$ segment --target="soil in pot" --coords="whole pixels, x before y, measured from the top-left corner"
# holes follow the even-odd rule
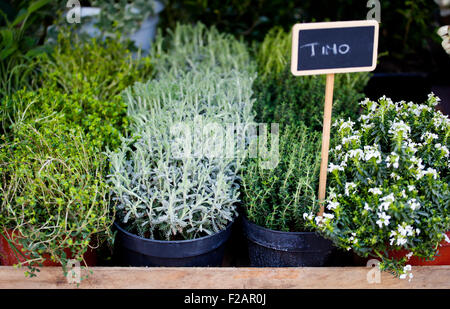
[[[0,264],[4,266],[12,266],[20,262],[24,262],[28,257],[27,252],[22,252],[23,256],[18,253],[16,254],[9,242],[6,238],[0,235]],[[85,261],[85,266],[95,266],[97,262],[97,256],[95,251],[90,248],[86,252],[83,257]],[[52,261],[49,255],[44,254],[43,257],[46,259],[42,262],[42,266],[61,266],[61,264],[57,262]],[[70,260],[72,254],[69,249],[65,249],[64,251]],[[4,232],[8,238],[11,239],[12,230],[8,230]],[[19,244],[14,244],[14,247],[20,251],[24,248]],[[28,266],[27,262],[23,266]]]
[[[215,234],[190,240],[168,241],[148,239],[128,232],[115,222],[114,226],[117,231],[115,243],[114,258],[116,263],[123,266],[142,266],[155,267],[159,266],[168,267],[215,267],[221,265],[224,257],[225,245],[231,234],[233,222],[228,225],[227,228]]]
[[[248,241],[248,248],[251,267],[295,267],[304,266],[308,267],[315,266],[324,266],[328,261],[333,250],[332,242],[320,236],[313,232],[284,232],[271,230],[254,224],[244,217],[242,220],[243,229]]]

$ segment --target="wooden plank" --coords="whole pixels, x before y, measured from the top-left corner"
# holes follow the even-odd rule
[[[381,276],[381,282],[369,284],[366,279],[369,268],[363,267],[329,267],[307,268],[168,268],[91,267],[93,274],[80,284],[79,288],[109,288],[166,289],[177,288],[186,289],[313,289],[336,288],[340,289],[359,288],[450,288],[450,266],[429,266],[425,267],[413,267],[412,271],[414,275],[413,281],[401,280],[383,272]],[[27,288],[35,289],[48,288],[76,288],[75,284],[68,284],[59,267],[43,267],[37,277],[31,278],[26,278],[22,270],[4,266],[0,270],[0,288],[16,289]]]

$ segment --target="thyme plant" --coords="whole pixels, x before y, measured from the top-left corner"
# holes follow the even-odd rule
[[[61,115],[56,114],[51,118],[22,122],[14,128],[14,140],[0,146],[0,232],[5,236],[7,232],[11,232],[13,244],[18,244],[26,251],[15,254],[24,257],[24,262],[18,265],[28,264],[31,276],[39,265],[48,260],[61,263],[65,267],[69,258],[83,261],[83,255],[89,248],[98,246],[102,240],[111,237],[110,232],[111,219],[108,200],[108,188],[102,176],[106,161],[96,148],[85,141],[85,136],[79,127],[68,127],[59,119]]]
[[[281,134],[279,144],[279,163],[274,169],[264,169],[260,158],[248,158],[245,167],[242,171],[242,198],[246,213],[249,220],[268,229],[290,232],[299,232],[309,229],[303,218],[303,213],[308,212],[315,204],[319,169],[320,165],[320,134],[313,132],[304,126],[297,127],[286,127]]]

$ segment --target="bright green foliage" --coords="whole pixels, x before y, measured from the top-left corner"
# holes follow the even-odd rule
[[[120,143],[120,134],[126,130],[128,122],[126,116],[126,105],[119,95],[112,100],[100,100],[92,93],[93,89],[87,89],[85,93],[77,92],[65,94],[57,90],[53,90],[49,88],[42,88],[36,91],[19,91],[10,98],[6,98],[2,103],[3,119],[4,121],[3,125],[6,131],[11,131],[12,127],[18,125],[25,121],[32,121],[43,118],[53,118],[57,116],[60,122],[68,127],[72,127],[77,126],[81,127],[86,135],[86,141],[100,149],[107,147],[117,147]]]
[[[254,84],[255,98],[256,96],[255,109],[257,115],[256,120],[261,122],[299,125],[303,123],[314,130],[321,131],[323,119],[323,111],[325,87],[325,76],[308,76],[296,77],[291,74],[290,69],[291,38],[289,34],[278,28],[274,28],[267,35],[265,39],[257,49],[256,56],[258,67],[258,78]],[[369,79],[369,73],[352,73],[350,74],[336,74],[335,79],[333,102],[333,118],[342,117],[356,119],[359,111],[357,102],[364,97],[363,90]]]
[[[450,120],[440,112],[435,110],[438,99],[431,94],[425,104],[418,104],[402,102],[394,103],[389,99],[383,97],[376,102],[366,100],[361,103],[363,113],[357,122],[341,120],[335,123],[335,131],[336,145],[330,152],[328,199],[326,210],[322,217],[315,217],[314,212],[308,214],[311,224],[341,248],[354,251],[365,258],[371,253],[381,260],[380,267],[404,275],[408,268],[401,268],[409,262],[407,256],[400,259],[389,257],[389,250],[405,250],[409,254],[428,259],[434,258],[438,244],[445,238],[444,233],[450,230],[450,163],[449,156]]]
[[[65,266],[68,258],[64,250],[69,249],[75,259],[82,260],[82,256],[91,244],[99,244],[98,236],[109,235],[111,222],[108,205],[108,188],[102,177],[105,161],[102,154],[86,140],[83,132],[76,127],[68,127],[60,118],[62,114],[55,114],[52,119],[25,122],[14,128],[14,140],[2,145],[0,149],[0,226],[16,231],[17,236],[13,239],[24,247],[32,270],[48,257]]]
[[[303,126],[298,127],[287,127],[283,129],[279,141],[279,163],[274,169],[262,169],[261,158],[249,158],[245,168],[242,172],[242,191],[247,217],[253,222],[259,225],[270,229],[283,231],[296,232],[305,230],[303,214],[311,209],[315,204],[318,175],[320,164],[320,135]]]
[[[263,78],[267,77],[271,75],[276,75],[282,73],[286,68],[289,65],[291,48],[291,35],[287,33],[280,27],[273,27],[266,35],[263,41],[259,46],[255,46],[255,50],[258,68],[258,75]]]
[[[108,39],[104,41],[100,41],[94,38],[87,42],[81,41],[77,35],[61,32],[58,38],[58,42],[50,56],[45,55],[42,60],[42,68],[44,87],[56,87],[66,93],[78,93],[82,94],[86,93],[95,99],[102,100],[119,100],[116,96],[120,94],[124,89],[137,81],[144,81],[151,77],[152,71],[152,67],[149,57],[138,58],[133,59],[132,54],[124,45],[113,39]]]
[[[8,132],[13,124],[24,120],[24,118],[31,119],[50,117],[55,113],[63,113],[62,119],[68,126],[77,125],[83,129],[89,142],[100,149],[107,147],[116,148],[120,143],[120,135],[125,133],[128,125],[126,114],[127,107],[120,95],[121,91],[136,81],[140,81],[148,77],[152,71],[149,58],[133,59],[130,51],[114,40],[100,42],[95,39],[83,44],[76,36],[62,32],[52,54],[42,56],[41,62],[43,81],[43,87],[36,91],[20,91],[2,101],[2,124],[4,131]]]

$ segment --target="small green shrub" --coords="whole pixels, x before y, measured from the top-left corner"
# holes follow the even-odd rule
[[[14,128],[14,139],[0,146],[0,226],[15,232],[13,243],[19,243],[26,250],[27,260],[32,271],[48,258],[65,266],[68,259],[65,250],[69,249],[73,258],[82,261],[83,255],[90,246],[96,246],[110,234],[111,219],[108,198],[108,188],[102,177],[105,161],[102,154],[88,142],[82,131],[75,126],[69,127],[60,119],[63,115],[55,113],[52,118],[23,122]]]
[[[40,61],[43,78],[43,86],[51,88],[56,87],[66,93],[77,93],[82,94],[87,93],[93,98],[99,100],[117,100],[116,96],[120,94],[123,90],[137,81],[144,81],[152,77],[152,66],[149,57],[133,58],[132,54],[125,45],[114,39],[107,39],[103,41],[93,38],[86,42],[82,41],[76,34],[62,31],[58,37],[58,41],[50,55],[44,55]]]
[[[303,123],[314,130],[321,131],[323,120],[323,113],[325,86],[325,76],[308,76],[296,77],[291,74],[290,69],[291,35],[278,28],[274,28],[267,35],[262,43],[256,50],[256,57],[258,69],[258,77],[254,84],[256,102],[255,107],[257,121],[262,122],[298,125]],[[342,117],[356,119],[359,111],[357,102],[364,97],[363,90],[369,79],[369,73],[352,73],[350,74],[336,74],[335,79],[333,102],[333,118]]]
[[[248,219],[261,226],[274,230],[293,232],[306,231],[303,214],[309,211],[315,204],[319,169],[320,165],[320,134],[311,131],[303,126],[298,127],[288,127],[284,128],[279,140],[279,161],[277,166],[272,169],[262,168],[261,158],[249,158],[246,163],[246,167],[242,171],[242,198]]]
[[[376,102],[367,99],[360,103],[364,111],[356,122],[340,120],[335,123],[335,132],[336,145],[330,152],[328,200],[323,216],[315,216],[314,212],[307,214],[312,225],[341,248],[354,251],[364,257],[371,255],[381,259],[380,268],[388,270],[405,277],[409,267],[404,267],[412,255],[429,260],[434,258],[440,242],[445,239],[445,234],[450,228],[450,165],[449,154],[450,120],[440,112],[434,109],[439,100],[431,94],[425,104],[418,104],[402,102],[395,103],[386,98],[381,98]],[[405,256],[400,258],[391,256],[390,250],[406,250]]]
[[[13,124],[28,119],[37,119],[51,116],[56,113],[64,113],[62,119],[68,126],[75,125],[82,127],[88,140],[95,146],[101,149],[108,147],[116,148],[120,143],[120,135],[126,133],[128,122],[126,115],[127,108],[120,94],[124,89],[135,82],[144,80],[152,75],[152,67],[148,57],[137,59],[133,59],[130,51],[117,41],[108,39],[104,43],[93,39],[87,42],[83,42],[74,34],[62,32],[52,53],[43,55],[40,59],[42,78],[42,87],[36,91],[21,91],[3,100],[1,104],[2,124],[4,131],[8,132]]]
[[[126,130],[128,123],[126,116],[126,105],[119,95],[111,100],[98,100],[93,92],[94,90],[90,88],[84,92],[62,93],[61,91],[48,88],[42,88],[36,91],[30,91],[22,90],[2,101],[3,126],[6,132],[10,132],[14,126],[20,125],[22,122],[33,121],[45,118],[52,118],[58,116],[59,121],[68,127],[72,127],[77,126],[81,127],[86,135],[86,140],[96,147],[100,149],[107,147],[117,147],[120,143],[120,136]]]

